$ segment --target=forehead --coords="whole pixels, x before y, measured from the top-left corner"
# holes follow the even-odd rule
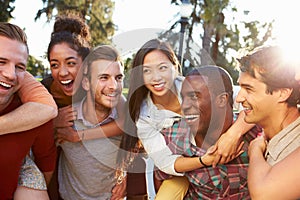
[[[55,44],[51,50],[50,52],[50,56],[54,56],[67,57],[71,56],[76,57],[78,56],[78,52],[73,49],[66,43],[58,43],[60,44]]]
[[[3,59],[5,59],[13,61],[17,63],[27,63],[28,53],[26,45],[18,41],[9,39],[9,38],[2,36],[0,36],[0,57]]]
[[[98,75],[99,73],[104,74],[123,74],[123,67],[119,61],[112,61],[100,59],[101,60],[97,60],[93,61],[90,67],[91,67],[91,75]]]
[[[187,76],[184,81],[183,84],[182,89],[183,91],[186,90],[202,91],[206,91],[207,90],[208,78],[205,76],[195,75],[191,75],[193,76]]]
[[[143,65],[146,66],[150,67],[151,66],[156,66],[158,64],[163,63],[161,62],[167,63],[171,63],[171,61],[169,59],[162,51],[158,50],[154,50],[150,52],[144,57]]]

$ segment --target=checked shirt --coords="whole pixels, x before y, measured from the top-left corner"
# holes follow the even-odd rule
[[[247,172],[249,160],[248,159],[247,149],[251,140],[254,139],[261,130],[260,128],[255,127],[243,136],[243,140],[245,143],[243,147],[244,152],[239,157],[224,165],[217,165],[215,168],[211,167],[205,167],[185,173],[191,184],[185,199],[205,199],[209,200],[214,199],[250,199],[250,198],[247,186]],[[196,146],[193,141],[194,141],[187,125],[183,119],[174,123],[172,127],[164,129],[161,132],[164,136],[168,146],[173,153],[189,157],[197,156],[197,157],[205,155],[206,150]],[[158,170],[155,173],[156,178],[161,180],[172,177]]]

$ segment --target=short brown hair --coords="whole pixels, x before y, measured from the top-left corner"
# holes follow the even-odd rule
[[[3,36],[9,38],[9,39],[18,41],[22,43],[26,46],[28,54],[29,52],[27,41],[27,37],[25,33],[19,26],[6,22],[0,22],[0,36]]]
[[[260,46],[239,59],[237,59],[239,62],[239,67],[241,72],[244,72],[261,81],[266,84],[267,88],[266,92],[272,94],[272,92],[281,88],[289,88],[293,89],[293,91],[287,102],[290,106],[297,106],[298,101],[300,96],[299,88],[298,84],[295,79],[295,69],[292,62],[285,58],[283,53],[284,53],[282,48],[278,46]],[[257,75],[261,76],[258,79]]]

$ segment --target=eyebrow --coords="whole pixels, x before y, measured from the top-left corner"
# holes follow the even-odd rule
[[[249,87],[254,88],[252,85],[243,83],[241,84],[240,82],[236,82],[242,87]]]
[[[77,60],[78,58],[71,56],[72,57],[68,57],[64,60],[68,60],[73,59]],[[58,61],[58,59],[50,59],[50,61]]]
[[[158,64],[154,66],[159,66],[163,64],[169,64],[166,62],[161,62]],[[154,65],[144,65],[144,64],[141,66],[146,67],[150,67]]]

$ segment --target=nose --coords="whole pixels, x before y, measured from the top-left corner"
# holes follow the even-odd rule
[[[7,79],[10,81],[12,81],[16,80],[17,75],[16,74],[16,69],[14,65],[13,64],[9,64],[9,65],[3,67],[1,71],[2,71],[2,75]]]
[[[153,81],[159,81],[161,78],[161,72],[157,71],[159,70],[154,70],[152,73],[152,77]]]
[[[237,103],[241,103],[245,101],[245,97],[243,89],[241,88],[236,97],[235,100]]]
[[[110,78],[108,82],[108,88],[111,89],[116,90],[117,88],[118,83],[116,79],[112,78]]]
[[[190,99],[188,98],[184,98],[183,96],[182,101],[181,108],[184,114],[184,111],[188,110],[191,106],[192,103]]]
[[[64,76],[68,75],[69,72],[68,71],[67,67],[66,67],[63,65],[62,64],[59,70],[59,76]]]

